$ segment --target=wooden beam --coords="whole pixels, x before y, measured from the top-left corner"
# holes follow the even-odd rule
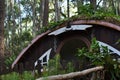
[[[44,79],[51,80],[59,80],[70,79],[76,77],[80,76],[78,77],[86,75],[90,73],[95,72],[101,70],[105,69],[104,68],[103,66],[99,66],[97,67],[91,68],[81,71],[68,73],[68,74],[54,75],[53,76],[43,77],[36,79],[37,80],[46,80]]]

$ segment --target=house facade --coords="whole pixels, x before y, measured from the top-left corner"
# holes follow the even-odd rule
[[[36,66],[38,65],[38,61],[40,61],[41,66],[45,65],[47,64],[49,59],[53,57],[57,54],[60,54],[62,60],[67,60],[71,61],[76,59],[75,54],[78,48],[82,48],[84,47],[89,48],[91,44],[91,40],[95,37],[99,43],[99,45],[107,46],[112,54],[116,54],[116,55],[120,56],[120,42],[119,44],[120,36],[120,25],[118,24],[114,24],[114,23],[102,20],[74,20],[76,21],[72,21],[68,24],[70,24],[70,27],[67,27],[67,23],[66,23],[63,25],[59,25],[55,28],[51,30],[47,30],[47,31],[39,35],[31,41],[31,43],[25,48],[24,48],[13,63],[12,66],[12,68],[17,68],[21,70],[22,70],[21,67],[24,67],[24,70],[28,70],[32,69]],[[28,66],[30,67],[27,67]]]

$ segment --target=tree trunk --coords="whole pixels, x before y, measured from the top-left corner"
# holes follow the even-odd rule
[[[4,25],[5,11],[5,0],[0,0],[0,67],[1,67],[3,63],[4,53]]]
[[[120,15],[120,0],[118,3],[118,15]]]
[[[111,0],[111,5],[114,13],[116,14],[116,9],[114,3],[114,2],[115,1]]]
[[[96,67],[88,69],[81,71],[77,72],[73,72],[66,74],[61,75],[57,75],[45,77],[43,77],[35,80],[45,80],[43,79],[52,80],[58,80],[71,79],[75,77],[78,77],[86,75],[90,73],[95,72],[101,70],[105,69],[104,68],[103,66],[98,66],[100,67]]]
[[[44,12],[43,14],[44,10],[44,1],[46,0],[40,0],[40,4],[39,2],[40,6],[40,25],[39,23],[40,27],[41,29],[43,26],[43,18]]]
[[[96,4],[96,0],[90,0],[90,3],[93,9],[96,10],[96,6],[97,8]]]
[[[103,0],[103,4],[102,5],[104,8],[104,10],[107,10],[107,1],[105,0]]]
[[[60,19],[60,7],[58,1],[59,0],[55,0],[54,9],[55,7],[55,21],[61,20]]]
[[[36,4],[36,0],[32,0],[34,1],[32,2],[33,4],[32,5],[32,9],[33,15],[32,13],[33,17],[32,16],[33,20],[33,31],[32,29],[33,33],[32,31],[34,37],[36,35],[35,32],[37,31],[36,28],[36,8],[35,10]]]
[[[45,0],[44,3],[44,10],[43,14],[44,12],[43,17],[43,26],[47,26],[48,24],[49,11],[49,0]]]

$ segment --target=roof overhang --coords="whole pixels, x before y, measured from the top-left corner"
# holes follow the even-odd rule
[[[85,24],[92,24],[104,26],[110,28],[114,29],[118,31],[120,31],[120,26],[116,24],[104,21],[100,20],[79,20],[71,22],[72,25]]]

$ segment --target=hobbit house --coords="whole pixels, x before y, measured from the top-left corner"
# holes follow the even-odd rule
[[[42,66],[47,64],[49,59],[55,56],[55,54],[59,54],[61,55],[61,59],[65,60],[69,60],[71,61],[76,59],[75,55],[76,51],[76,49],[84,47],[89,48],[91,44],[91,39],[95,37],[100,45],[105,46],[107,46],[110,52],[118,56],[119,58],[120,54],[120,41],[119,43],[120,37],[120,23],[118,22],[109,21],[105,20],[96,20],[92,19],[88,20],[84,19],[78,19],[74,20],[71,20],[69,23],[70,26],[67,25],[68,21],[66,21],[63,23],[59,25],[52,29],[46,31],[39,35],[31,41],[31,43],[25,48],[24,48],[13,63],[12,66],[12,68],[17,68],[22,71],[21,66],[24,67],[24,70],[29,70],[34,69],[31,67],[34,67],[38,65],[39,63]]]

